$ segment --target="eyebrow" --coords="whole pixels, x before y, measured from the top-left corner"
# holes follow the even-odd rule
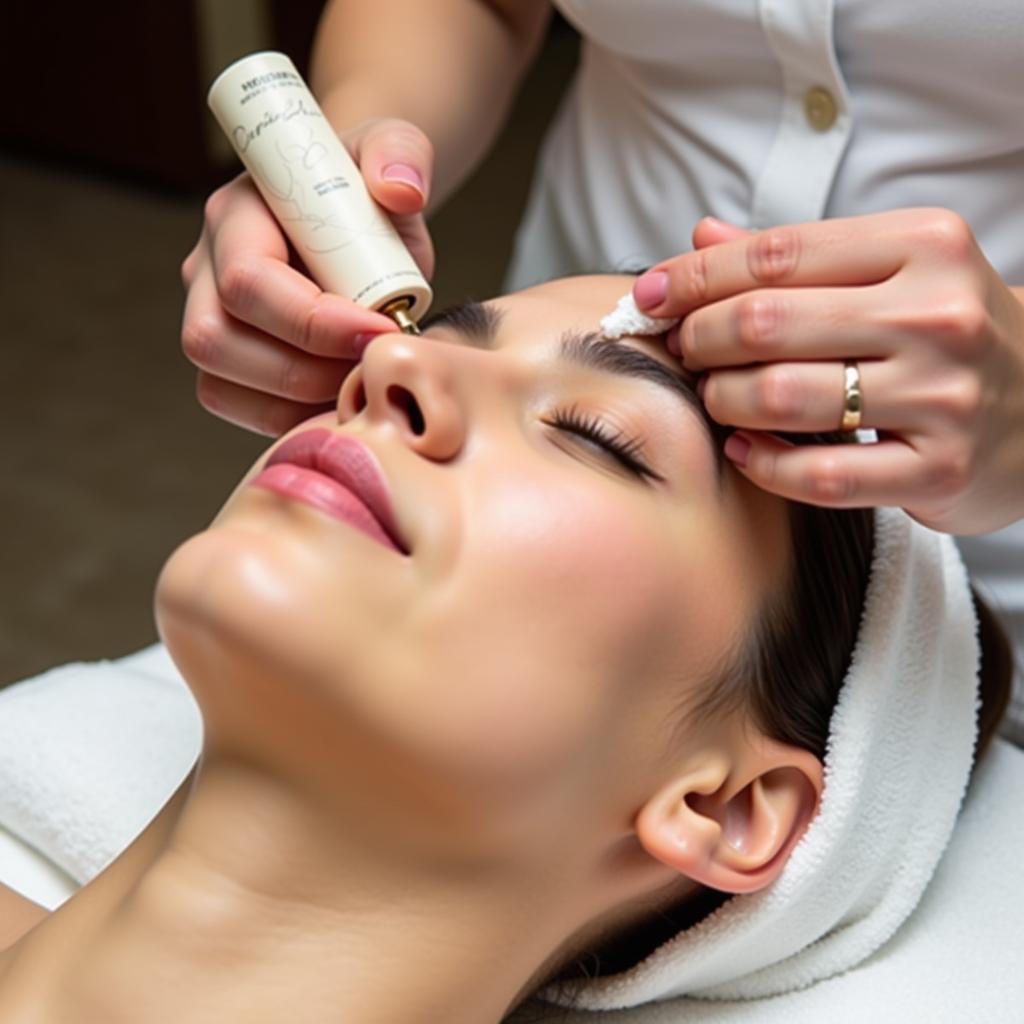
[[[492,307],[473,301],[469,301],[447,307],[438,312],[427,317],[420,325],[422,332],[434,327],[448,327],[463,335],[470,341],[482,348],[495,348],[497,334],[504,314]]]
[[[677,373],[651,355],[623,343],[603,338],[598,332],[582,332],[568,329],[559,339],[559,356],[563,361],[602,373],[647,381],[663,388],[680,398],[688,411],[696,414],[711,442],[720,470],[723,463],[723,442],[729,430],[710,418],[696,390],[696,379],[684,371]],[[479,302],[467,302],[448,307],[428,318],[421,326],[424,331],[432,327],[450,327],[481,348],[493,348],[503,316],[502,312]]]

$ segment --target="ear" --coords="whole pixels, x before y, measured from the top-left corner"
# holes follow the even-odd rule
[[[759,736],[744,751],[740,763],[726,755],[711,755],[672,779],[647,802],[636,819],[636,835],[648,854],[697,882],[720,891],[736,893],[752,892],[769,884],[781,873],[790,853],[815,814],[823,785],[821,761],[805,750]]]

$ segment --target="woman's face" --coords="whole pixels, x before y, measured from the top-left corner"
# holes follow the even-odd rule
[[[486,317],[464,315],[412,337],[396,333],[375,338],[340,392],[337,411],[305,422],[276,444],[237,489],[213,525],[173,554],[157,587],[158,622],[203,709],[209,743],[257,746],[309,779],[337,786],[340,773],[358,773],[359,786],[388,801],[388,814],[475,819],[503,828],[527,816],[564,824],[568,807],[589,806],[594,814],[624,813],[665,766],[680,706],[747,633],[766,593],[783,578],[788,557],[784,507],[720,464],[687,382],[659,339],[608,342],[590,334],[632,282],[627,276],[564,279],[485,303]]]

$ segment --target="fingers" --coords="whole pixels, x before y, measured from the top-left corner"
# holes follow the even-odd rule
[[[721,371],[711,374],[701,386],[704,405],[711,417],[722,424],[755,430],[801,433],[827,432],[840,429],[844,407],[844,364],[839,362],[779,363],[763,368]],[[918,425],[913,404],[901,402],[892,406],[886,398],[895,391],[890,382],[891,368],[883,362],[858,362],[861,384],[862,427],[883,430],[912,429]]]
[[[278,434],[334,400],[341,382],[372,336],[395,329],[390,318],[325,291],[289,263],[289,250],[284,234],[248,177],[244,174],[209,197],[201,239],[182,264],[182,278],[188,292],[181,335],[185,354],[201,370],[198,383],[200,401],[219,416],[262,433]],[[354,131],[347,142],[375,198],[390,212],[400,234],[424,273],[430,277],[434,260],[432,244],[421,212],[428,196],[433,157],[428,139],[410,124],[397,121],[372,121]]]
[[[393,119],[369,121],[346,133],[344,139],[360,169],[371,195],[389,212],[400,236],[426,279],[433,276],[435,261],[433,246],[423,215],[429,197],[434,158],[432,145],[425,134],[409,122]]]
[[[201,405],[216,416],[245,429],[271,437],[278,437],[312,416],[335,409],[333,403],[308,404],[281,398],[275,398],[258,391],[200,372],[197,377],[197,397]]]
[[[859,371],[861,416],[860,425],[927,449],[933,465],[953,459],[961,461],[964,450],[992,447],[992,439],[981,442],[994,410],[1001,417],[1009,407],[971,366],[940,367],[923,362],[889,358],[885,359],[854,360]],[[845,403],[844,361],[806,361],[777,363],[716,371],[704,375],[698,386],[707,412],[718,423],[745,429],[791,433],[816,433],[840,429]],[[1017,436],[1012,420],[1000,421],[995,436]]]
[[[714,217],[706,216],[699,221],[695,227],[692,236],[694,250],[749,236],[751,232]]]
[[[210,312],[196,313],[195,306],[208,305],[209,275],[201,274],[196,279],[188,297],[183,332],[183,348],[187,357],[199,368],[219,377],[274,395],[309,403],[330,401],[335,397],[341,382],[355,360],[330,359],[312,355],[276,339],[217,311],[214,303]]]
[[[363,308],[339,296],[323,292],[314,282],[287,264],[288,253],[284,235],[252,186],[236,190],[229,208],[214,211],[209,223],[210,257],[216,288],[216,300],[232,317],[307,352],[323,356],[352,357],[356,354],[354,340],[360,333],[380,333],[393,328],[387,317]],[[203,309],[210,311],[210,302]]]
[[[756,485],[789,499],[837,507],[898,505],[923,523],[953,532],[978,532],[1009,520],[1003,512],[995,513],[1008,460],[993,456],[1003,438],[1016,436],[1002,396],[1013,392],[1014,361],[998,360],[1002,337],[1021,337],[992,295],[1009,294],[985,260],[966,221],[947,209],[912,209],[855,218],[777,228],[747,236],[732,226],[705,219],[694,230],[695,252],[666,261],[638,280],[634,292],[639,305],[652,315],[683,317],[666,342],[690,370],[703,373],[700,386],[706,408],[715,421],[741,428],[726,441],[726,453]],[[775,434],[816,433],[840,428],[844,407],[843,364],[856,361],[861,377],[862,426],[879,430],[882,442],[869,445],[790,445]]]
[[[845,402],[844,362],[793,362],[708,373],[699,384],[704,407],[717,423],[744,429],[791,433],[816,433],[840,430]],[[925,438],[949,452],[975,435],[985,406],[985,391],[977,376],[967,369],[931,375],[913,367],[901,367],[896,360],[855,360],[860,376],[861,427],[907,438]]]
[[[634,297],[639,307],[654,317],[682,317],[698,307],[755,289],[802,286],[865,285],[884,281],[900,268],[907,257],[908,241],[905,226],[912,211],[897,212],[776,227],[680,255],[657,265],[638,279],[634,286]]]
[[[932,487],[924,462],[909,444],[888,440],[873,444],[847,444],[794,446],[770,435],[744,432],[732,435],[726,442],[726,453],[744,476],[763,489],[788,499],[837,508],[916,505],[920,507]]]
[[[354,359],[332,359],[309,354],[300,348],[281,341],[227,314],[221,305],[209,265],[196,270],[187,298],[182,329],[182,347],[187,358],[209,377],[202,392],[216,400],[208,407],[234,422],[268,433],[266,422],[275,425],[282,421],[280,397],[301,408],[335,400],[342,381],[354,364]],[[240,402],[234,388],[223,389],[223,398],[212,380],[241,385],[254,396],[262,393],[269,406],[266,414],[252,412],[256,397],[248,398],[237,412],[232,408]]]
[[[371,194],[383,206],[393,213],[405,215],[422,212],[428,200],[434,159],[432,145],[425,134],[409,122],[393,119],[381,119],[367,123],[346,134],[345,141],[359,166]]]
[[[883,357],[894,353],[900,342],[893,324],[885,319],[884,285],[871,285],[860,288],[763,289],[725,299],[690,313],[669,335],[667,348],[682,357],[685,368],[697,372],[713,367],[737,366],[783,360],[818,359],[853,359]]]

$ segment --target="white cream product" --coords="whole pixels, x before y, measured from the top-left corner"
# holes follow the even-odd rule
[[[620,299],[615,309],[600,320],[601,333],[606,339],[613,340],[629,335],[639,336],[648,335],[656,335],[664,333],[678,322],[678,318],[657,318],[649,316],[638,309],[631,291]]]
[[[362,306],[386,313],[407,333],[419,333],[416,324],[431,303],[432,293],[385,211],[371,197],[360,172],[290,59],[279,52],[258,52],[233,63],[216,78],[207,94],[210,108],[248,170],[263,197],[316,282],[326,290],[342,295]]]

